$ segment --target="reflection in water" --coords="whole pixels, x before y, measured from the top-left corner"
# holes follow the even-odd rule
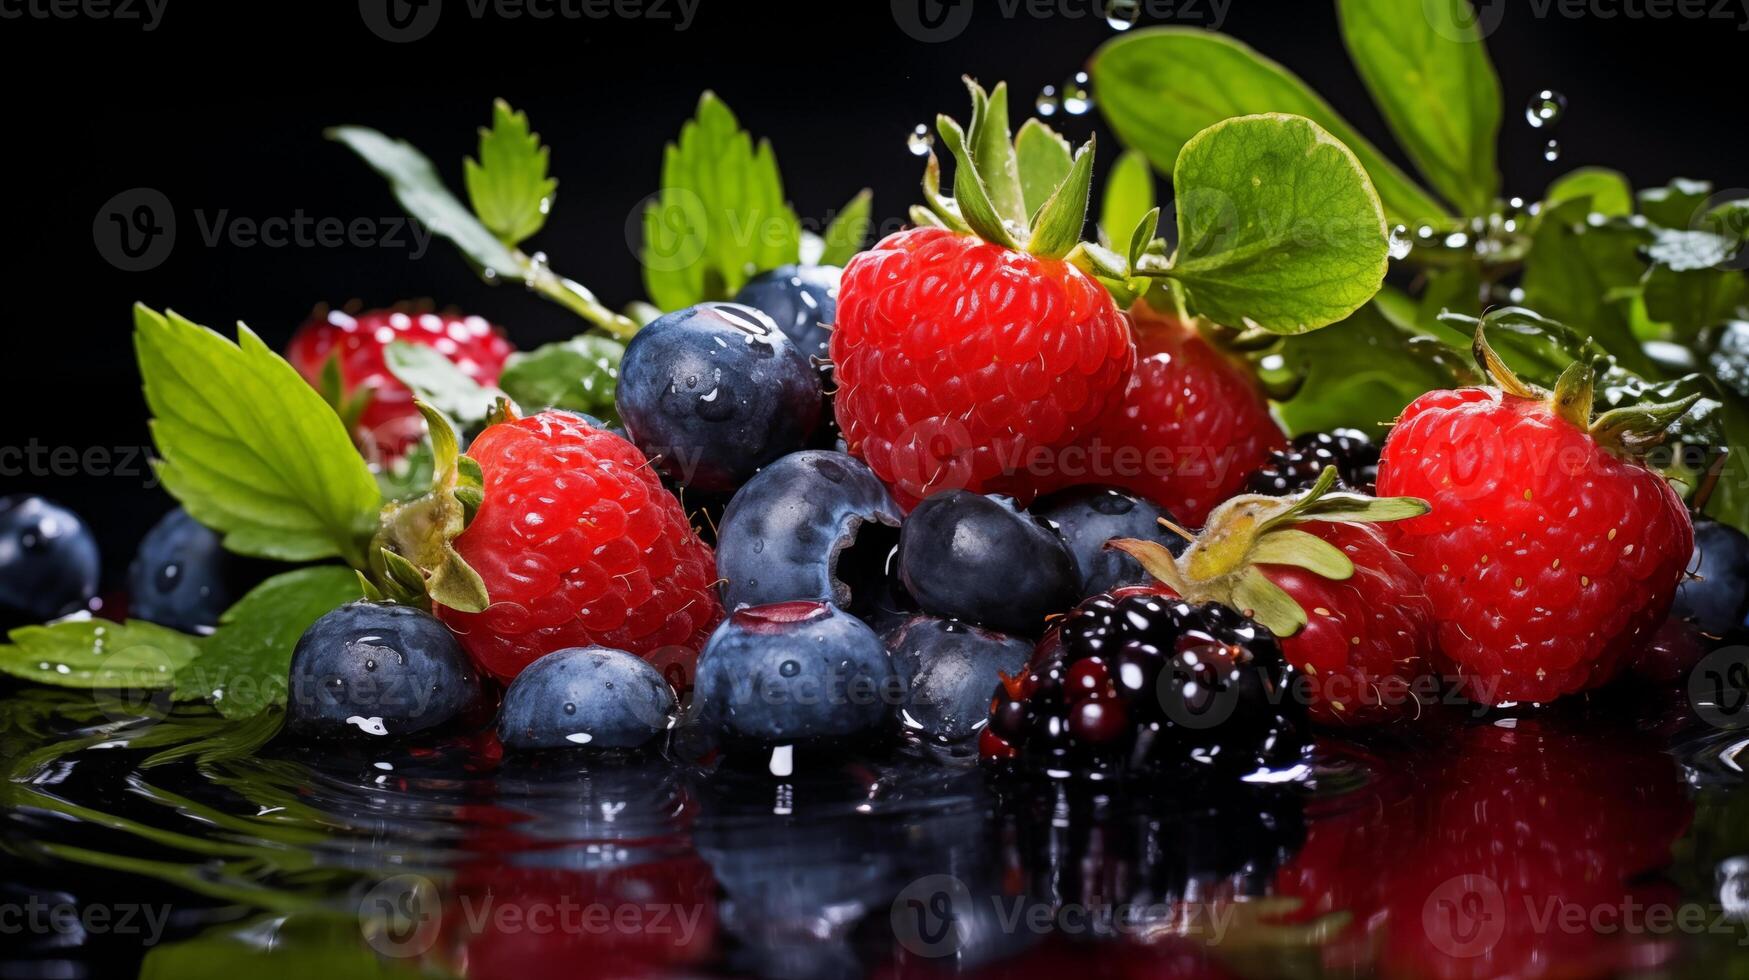
[[[161,944],[92,928],[88,916],[0,947],[0,974],[115,977],[142,968],[148,976],[371,975],[514,977],[758,974],[777,977],[1092,976],[1607,976],[1651,971],[1709,977],[1741,968],[1749,911],[1749,795],[1742,790],[1743,733],[1718,733],[1681,744],[1676,753],[1617,709],[1424,724],[1409,743],[1324,741],[1304,782],[1134,786],[1022,780],[921,758],[809,761],[780,778],[766,768],[710,772],[647,761],[608,765],[579,758],[502,759],[490,737],[398,747],[300,749],[277,740],[260,749],[200,714],[130,722],[78,696],[30,692],[0,724],[7,769],[0,904],[26,907],[31,897],[78,912],[126,899],[169,908]],[[1649,716],[1661,729],[1680,730],[1678,715]]]

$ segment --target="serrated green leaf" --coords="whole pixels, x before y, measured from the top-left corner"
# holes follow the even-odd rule
[[[165,316],[137,305],[135,339],[162,482],[197,521],[223,534],[226,548],[240,554],[291,561],[305,561],[337,556],[362,568],[363,546],[373,529],[383,500],[372,474],[355,449],[343,425],[318,392],[243,325],[236,344],[171,312]]]
[[[1430,184],[1465,215],[1479,215],[1492,206],[1499,184],[1495,145],[1501,122],[1501,92],[1469,0],[1339,0],[1337,5],[1344,40],[1363,82],[1405,151]]]
[[[1451,213],[1348,125],[1330,106],[1290,72],[1229,37],[1193,28],[1162,27],[1129,31],[1103,45],[1093,57],[1091,73],[1098,106],[1124,145],[1144,153],[1159,172],[1172,173],[1182,148],[1200,131],[1231,117],[1265,113],[1290,113],[1310,119],[1348,147],[1365,167],[1392,222],[1414,227],[1424,224],[1445,225],[1455,220]]]
[[[557,180],[548,176],[549,151],[530,130],[526,114],[512,110],[502,98],[494,102],[492,127],[480,129],[479,159],[464,160],[464,180],[474,212],[500,240],[513,247],[538,232],[544,224],[556,190]]]
[[[1524,262],[1524,305],[1586,334],[1630,371],[1647,376],[1658,373],[1644,353],[1630,323],[1628,303],[1619,297],[1636,292],[1647,266],[1640,253],[1649,233],[1623,222],[1591,223],[1589,201],[1576,199],[1542,213]]]
[[[1214,125],[1187,142],[1174,170],[1179,242],[1169,274],[1187,289],[1195,312],[1233,327],[1257,326],[1278,334],[1303,333],[1343,319],[1378,293],[1389,260],[1383,210],[1363,167],[1349,150],[1309,119],[1272,114],[1235,118]]]
[[[1577,168],[1552,182],[1544,196],[1543,207],[1545,211],[1558,205],[1574,200],[1590,200],[1590,211],[1610,216],[1626,216],[1633,213],[1633,192],[1625,176],[1616,171],[1597,167]]]
[[[384,359],[389,371],[423,400],[464,425],[470,425],[484,418],[503,392],[479,384],[465,373],[453,362],[432,347],[395,340],[385,348]]]
[[[1107,175],[1102,199],[1098,228],[1101,243],[1115,250],[1128,251],[1133,233],[1143,216],[1156,205],[1155,192],[1152,170],[1145,157],[1132,149],[1121,154]]]
[[[452,242],[478,266],[496,275],[522,280],[526,270],[513,251],[445,187],[430,160],[410,144],[365,127],[343,126],[327,130],[328,137],[347,146],[389,182],[395,197],[407,213],[435,234]]]
[[[1094,142],[1090,139],[1075,155],[1068,175],[1049,200],[1041,207],[1026,250],[1043,257],[1060,258],[1066,255],[1080,243],[1089,205],[1092,168],[1095,154]]]
[[[1660,227],[1681,229],[1693,227],[1702,206],[1713,192],[1710,182],[1681,178],[1675,178],[1666,186],[1641,189],[1637,196],[1639,211],[1651,223]]]
[[[624,352],[624,346],[608,338],[586,335],[567,341],[545,345],[532,351],[511,355],[500,378],[500,388],[519,404],[532,411],[548,408],[557,408],[589,414],[611,425],[619,424],[614,402],[619,364]]]
[[[724,103],[708,90],[701,97],[695,117],[683,125],[678,141],[665,148],[659,193],[645,211],[642,258],[645,287],[652,302],[664,310],[675,310],[703,301],[729,299],[754,274],[799,261],[801,225],[785,201],[776,159],[768,142],[754,143]]]
[[[872,220],[872,192],[865,188],[854,196],[834,217],[823,233],[822,240],[823,246],[817,264],[841,266],[861,250],[868,235]]]
[[[0,645],[0,672],[37,683],[69,688],[138,691],[171,688],[178,672],[200,655],[201,646],[198,638],[147,622],[133,620],[120,624],[101,619],[81,618],[11,630],[6,645]]]
[[[223,716],[232,720],[253,717],[269,707],[285,704],[291,655],[299,637],[321,616],[364,595],[357,575],[349,568],[329,565],[297,569],[272,577],[254,588],[222,615],[217,631],[202,640],[200,657],[176,673],[175,691],[178,699],[211,701]]]
[[[1037,118],[1029,118],[1022,125],[1015,139],[1015,151],[1027,216],[1030,222],[1068,174],[1073,160],[1073,151],[1070,143]]]

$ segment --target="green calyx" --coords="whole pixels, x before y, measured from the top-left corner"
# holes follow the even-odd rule
[[[412,500],[389,503],[382,512],[379,529],[368,552],[369,574],[359,576],[369,598],[425,607],[435,604],[470,613],[483,612],[490,600],[483,580],[456,551],[453,545],[483,501],[482,475],[476,462],[459,452],[459,441],[447,417],[421,400],[417,405],[429,428],[434,460],[433,484],[429,492]],[[508,412],[507,403],[500,399],[499,411]]]
[[[1059,260],[1078,247],[1088,211],[1094,148],[1092,139],[1071,154],[1068,143],[1037,120],[1029,120],[1017,138],[1011,138],[1005,82],[988,92],[969,77],[965,79],[974,104],[969,128],[942,114],[936,126],[942,142],[956,162],[951,198],[941,194],[940,162],[931,152],[922,185],[926,205],[912,208],[912,219],[921,225],[933,225],[975,234],[995,245]]]
[[[1526,382],[1519,378],[1491,346],[1486,337],[1487,317],[1476,324],[1472,347],[1475,358],[1485,375],[1508,396],[1543,401],[1556,416],[1587,433],[1608,451],[1625,456],[1637,455],[1664,441],[1668,429],[1702,398],[1699,392],[1671,402],[1621,407],[1593,416],[1594,393],[1597,376],[1607,366],[1607,358],[1575,361],[1562,371],[1552,392]]]
[[[1203,531],[1192,538],[1183,555],[1175,556],[1159,542],[1117,538],[1107,544],[1136,558],[1148,572],[1183,598],[1196,602],[1218,602],[1243,612],[1284,639],[1299,632],[1308,622],[1305,610],[1261,570],[1262,565],[1285,565],[1301,568],[1333,581],[1348,580],[1354,573],[1353,563],[1341,549],[1297,526],[1314,521],[1373,523],[1415,518],[1431,510],[1426,501],[1410,497],[1376,498],[1345,492],[1331,492],[1338,475],[1334,467],[1326,467],[1314,487],[1297,496],[1277,497],[1251,494],[1235,497],[1218,507],[1210,516]]]

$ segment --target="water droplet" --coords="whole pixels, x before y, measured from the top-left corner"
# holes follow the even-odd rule
[[[1552,163],[1556,161],[1560,158],[1562,151],[1562,147],[1558,141],[1551,138],[1544,147],[1542,155],[1545,161]]]
[[[179,583],[182,570],[179,563],[173,561],[167,563],[160,568],[155,579],[155,586],[161,593],[168,594],[173,592]]]
[[[1564,95],[1556,91],[1545,89],[1532,96],[1525,110],[1526,120],[1534,128],[1552,127],[1559,122],[1567,106],[1567,101]]]
[[[365,661],[365,669],[368,671],[375,671],[377,668],[377,662],[373,659]]]
[[[1086,113],[1093,107],[1093,102],[1088,75],[1084,72],[1077,72],[1062,88],[1062,106],[1064,111],[1071,115],[1081,115]]]
[[[1389,237],[1389,254],[1390,258],[1399,260],[1407,257],[1412,249],[1413,243],[1408,227],[1399,223],[1391,229]]]
[[[798,675],[800,671],[800,666],[798,662],[793,660],[786,660],[780,666],[780,672],[783,677],[794,677]]]
[[[568,715],[574,715],[576,711],[576,704],[568,702],[563,705],[564,713]]]
[[[910,153],[919,157],[927,155],[933,146],[934,139],[927,126],[920,123],[915,126],[907,138],[907,147]]]
[[[1105,7],[1105,15],[1107,23],[1114,31],[1125,31],[1134,26],[1140,18],[1141,8],[1140,0],[1107,0]]]
[[[1054,116],[1059,107],[1059,97],[1055,86],[1047,85],[1041,89],[1035,101],[1035,109],[1038,115],[1042,117]]]

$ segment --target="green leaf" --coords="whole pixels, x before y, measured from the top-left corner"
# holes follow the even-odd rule
[[[1656,369],[1645,355],[1631,325],[1627,300],[1638,288],[1647,266],[1639,254],[1648,234],[1622,221],[1592,223],[1589,200],[1574,200],[1542,213],[1524,262],[1524,305],[1589,336],[1606,352],[1617,357],[1624,368],[1645,375],[1656,375]]]
[[[983,89],[968,77],[965,82],[973,98],[974,112],[967,138],[973,164],[998,214],[1005,220],[1021,227],[1026,227],[1030,213],[1025,204],[1009,123],[1006,83],[999,83],[986,95]]]
[[[1709,231],[1658,229],[1647,249],[1648,256],[1656,262],[1678,272],[1689,271],[1719,266],[1731,260],[1736,251],[1736,243],[1726,237]]]
[[[156,467],[164,485],[197,521],[223,534],[227,549],[242,554],[295,562],[337,556],[362,568],[364,543],[374,528],[382,500],[374,478],[338,418],[316,390],[246,327],[239,325],[238,344],[171,312],[163,316],[141,305],[135,308],[135,341],[154,438],[161,458]]]
[[[492,128],[480,130],[479,160],[464,160],[464,179],[474,212],[495,235],[512,247],[538,232],[544,224],[556,190],[557,180],[548,176],[549,151],[530,130],[526,114],[514,111],[503,99],[494,102]]]
[[[1352,577],[1356,568],[1350,558],[1339,548],[1310,533],[1290,528],[1279,528],[1261,536],[1253,546],[1248,558],[1254,563],[1289,565],[1305,569],[1328,580],[1341,581]]]
[[[1187,288],[1195,312],[1233,327],[1257,326],[1276,333],[1301,333],[1344,319],[1378,292],[1388,263],[1388,245],[1383,210],[1363,167],[1348,149],[1309,119],[1271,114],[1230,119],[1210,127],[1186,144],[1174,171],[1179,243],[1169,274]]]
[[[1264,363],[1301,380],[1296,393],[1277,407],[1284,425],[1294,434],[1346,427],[1374,435],[1393,422],[1405,406],[1427,391],[1476,382],[1467,348],[1454,347],[1430,331],[1404,324],[1386,315],[1378,303],[1368,303],[1342,322],[1312,333],[1286,338]],[[1269,371],[1263,372],[1264,381],[1271,380]]]
[[[1035,216],[1068,174],[1072,164],[1073,152],[1069,142],[1037,118],[1029,118],[1021,127],[1015,141],[1017,164],[1028,218]]]
[[[1735,316],[1749,298],[1749,285],[1742,274],[1733,270],[1705,268],[1687,271],[1679,271],[1661,264],[1653,267],[1645,280],[1643,294],[1647,314],[1656,321],[1669,324],[1677,340],[1692,341],[1700,331]]]
[[[1341,0],[1337,3],[1345,43],[1371,96],[1412,161],[1432,186],[1466,215],[1482,215],[1492,206],[1500,180],[1495,158],[1496,140],[1501,122],[1501,92],[1469,0]]]
[[[1041,207],[1026,250],[1047,258],[1062,258],[1080,243],[1089,205],[1091,175],[1095,151],[1091,138],[1075,155],[1069,174],[1048,201]]]
[[[1712,185],[1705,181],[1677,178],[1665,186],[1642,189],[1638,195],[1639,211],[1651,223],[1660,227],[1681,229],[1693,227],[1703,205],[1712,193]]]
[[[862,249],[872,223],[872,192],[865,188],[859,192],[835,215],[823,234],[823,250],[817,264],[842,266]]]
[[[1544,196],[1543,207],[1545,211],[1571,200],[1590,200],[1590,211],[1610,216],[1626,216],[1633,213],[1633,193],[1627,178],[1617,171],[1596,167],[1577,168],[1552,182]]]
[[[521,280],[526,271],[514,252],[446,188],[429,159],[410,144],[365,127],[343,126],[328,130],[326,136],[348,147],[387,180],[398,202],[413,217],[433,233],[454,243],[475,265],[496,275]]]
[[[702,94],[694,119],[684,124],[677,142],[669,144],[664,153],[660,190],[645,210],[642,255],[644,283],[651,300],[663,310],[676,310],[704,300],[727,300],[753,275],[799,260],[801,237],[800,223],[785,201],[776,158],[768,142],[754,143],[727,106],[711,91]]]
[[[140,691],[171,688],[177,673],[201,654],[200,641],[195,637],[147,622],[131,620],[121,624],[99,619],[81,617],[39,626],[25,626],[10,632],[7,645],[0,645],[0,673],[43,684],[71,688]]]
[[[955,161],[953,199],[968,227],[986,241],[1016,250],[1022,247],[995,206],[970,154],[966,134],[955,120],[945,115],[938,115],[937,125],[941,140]]]
[[[363,597],[358,579],[353,570],[332,564],[298,569],[271,577],[251,591],[224,613],[216,631],[202,641],[202,656],[176,672],[175,687],[178,700],[210,700],[222,715],[231,720],[253,717],[269,707],[285,705],[291,655],[299,638],[317,619],[341,605]]]
[[[1144,215],[1156,206],[1154,182],[1151,168],[1144,156],[1132,150],[1122,154],[1108,173],[1102,199],[1099,223],[1100,242],[1115,250],[1128,250],[1131,235]]]
[[[619,364],[624,352],[624,346],[608,338],[585,335],[567,341],[545,345],[532,351],[512,354],[500,378],[500,387],[516,402],[532,411],[548,408],[557,408],[586,413],[612,425],[619,423],[614,400]]]
[[[1448,210],[1357,133],[1331,107],[1290,72],[1233,39],[1198,29],[1165,27],[1130,31],[1104,44],[1093,57],[1091,72],[1098,105],[1124,145],[1142,152],[1160,173],[1172,173],[1181,150],[1199,131],[1230,117],[1273,112],[1292,113],[1312,120],[1352,150],[1368,172],[1391,221],[1415,228],[1421,224],[1448,225],[1455,220]]]
[[[385,364],[393,375],[406,385],[422,399],[463,424],[471,424],[485,418],[502,392],[481,385],[462,371],[457,365],[432,347],[395,340],[387,346],[384,353]]]

